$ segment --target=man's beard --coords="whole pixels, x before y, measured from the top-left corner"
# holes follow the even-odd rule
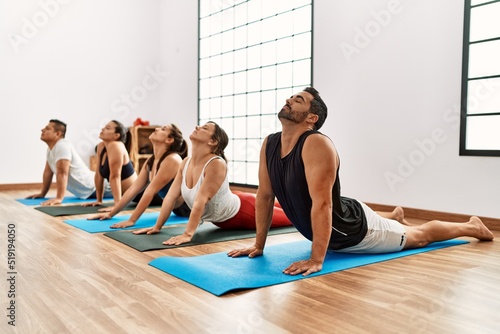
[[[284,107],[279,111],[278,116],[278,118],[281,119],[285,119],[291,121],[295,123],[300,123],[306,118],[308,113],[306,112],[300,120],[298,119],[299,113],[295,112],[287,112]]]

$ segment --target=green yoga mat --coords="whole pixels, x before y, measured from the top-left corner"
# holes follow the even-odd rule
[[[86,207],[79,205],[73,205],[51,206],[43,206],[35,207],[35,209],[55,217],[60,216],[66,216],[84,214],[88,214],[99,213],[99,209],[106,207],[112,206],[114,203],[105,203],[100,206],[86,206]],[[133,210],[136,205],[132,204],[122,210]]]
[[[151,235],[136,235],[130,232],[109,232],[104,235],[123,243],[141,252],[160,249],[164,249],[212,243],[233,240],[249,238],[255,237],[255,230],[228,230],[222,229],[210,223],[206,223],[198,227],[191,242],[177,246],[173,246],[163,245],[162,242],[173,236],[180,235],[184,232],[185,226],[164,227],[160,233]],[[274,228],[269,231],[269,235],[297,232],[294,226],[288,227]]]
[[[267,246],[264,251],[264,255],[256,258],[241,257],[235,258],[228,257],[226,252],[189,257],[176,257],[166,256],[155,259],[148,264],[169,274],[207,291],[217,296],[236,290],[256,288],[289,282],[318,276],[352,268],[435,250],[447,247],[465,244],[469,241],[455,239],[446,241],[433,243],[423,248],[403,250],[399,252],[379,254],[352,254],[328,252],[321,271],[307,276],[298,275],[294,276],[287,275],[281,272],[293,262],[309,258],[312,244],[307,240]],[[338,284],[332,276],[331,284]]]

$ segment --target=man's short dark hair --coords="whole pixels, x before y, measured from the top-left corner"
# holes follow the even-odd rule
[[[327,109],[327,107],[325,103],[320,96],[318,91],[314,88],[312,87],[308,87],[304,89],[304,91],[309,93],[315,98],[311,101],[311,105],[310,112],[314,114],[318,115],[318,120],[315,124],[315,130],[319,130],[323,125],[326,119],[328,114]]]
[[[57,119],[52,119],[48,122],[53,123],[54,123],[54,129],[55,131],[59,131],[62,133],[62,137],[64,138],[66,133],[67,126],[66,123],[63,122]]]

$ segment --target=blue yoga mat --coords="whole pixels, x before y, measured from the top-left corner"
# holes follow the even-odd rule
[[[64,197],[63,200],[62,204],[80,204],[92,202],[95,202],[96,200],[95,198],[89,199],[82,199],[75,196],[67,196],[69,197]],[[23,198],[19,199],[15,200],[27,206],[37,206],[41,205],[42,202],[46,201],[51,198],[24,199]],[[112,198],[103,198],[104,201],[108,200],[112,200]]]
[[[64,220],[64,222],[78,228],[90,233],[95,233],[116,231],[125,230],[132,230],[154,226],[159,215],[159,212],[152,212],[148,213],[143,213],[134,226],[121,229],[113,229],[109,227],[113,224],[127,220],[132,215],[125,215],[115,216],[108,220],[88,220],[87,218],[81,219]],[[181,217],[172,213],[165,225],[183,224],[188,222],[188,217]]]
[[[433,243],[424,248],[404,250],[399,252],[380,254],[352,254],[328,252],[322,271],[306,276],[299,275],[295,276],[287,275],[281,272],[292,263],[301,260],[309,258],[312,243],[307,240],[281,244],[266,247],[264,255],[256,258],[241,257],[235,258],[228,257],[226,252],[190,257],[174,257],[164,256],[151,261],[150,265],[165,272],[218,296],[234,290],[256,288],[289,282],[311,277],[328,274],[334,272],[420,253],[442,248],[468,243],[468,241],[455,239],[446,241]]]

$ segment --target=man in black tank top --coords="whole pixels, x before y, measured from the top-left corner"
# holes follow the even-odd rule
[[[476,237],[481,240],[493,240],[493,235],[476,216],[461,224],[437,221],[433,221],[417,226],[406,226],[402,209],[387,213],[377,214],[362,202],[341,196],[339,174],[340,159],[332,142],[328,137],[318,132],[327,117],[327,107],[314,88],[310,87],[290,97],[278,114],[283,130],[267,137],[261,148],[259,172],[259,186],[256,202],[256,242],[251,248],[231,250],[228,255],[234,257],[245,255],[252,257],[262,255],[272,215],[272,207],[276,197],[287,216],[302,235],[312,241],[310,258],[293,263],[283,270],[285,274],[295,275],[300,274],[307,275],[321,270],[327,250],[364,253],[375,253],[396,251],[406,248],[422,247],[432,242],[464,236]]]

